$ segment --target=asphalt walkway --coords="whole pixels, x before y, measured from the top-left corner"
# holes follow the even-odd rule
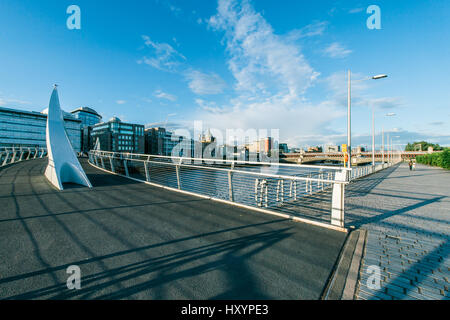
[[[43,175],[47,159],[37,159],[11,165],[0,170],[0,299],[318,299],[323,291],[345,239],[344,233],[278,218],[273,216],[154,187],[100,171],[82,161],[94,189],[72,186],[60,192],[51,186]],[[65,284],[69,276],[65,271],[72,264],[81,268],[81,290],[69,290]]]

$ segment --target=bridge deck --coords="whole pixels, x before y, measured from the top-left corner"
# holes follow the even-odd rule
[[[0,170],[0,246],[1,250],[0,273],[0,299],[66,299],[119,298],[146,299],[316,299],[320,297],[345,238],[344,233],[276,218],[272,216],[154,187],[102,172],[82,162],[87,174],[93,185],[93,189],[72,187],[60,192],[54,189],[43,175],[47,159],[38,159],[15,164]],[[68,290],[66,268],[70,265],[79,265],[82,274],[81,290]]]

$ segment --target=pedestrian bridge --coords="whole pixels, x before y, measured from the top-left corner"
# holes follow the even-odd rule
[[[92,185],[92,189],[68,184],[63,191],[56,190],[43,175],[48,160],[44,158],[20,162],[0,169],[0,225],[2,256],[0,264],[0,299],[267,299],[319,299],[323,294],[342,246],[346,238],[346,233],[291,220],[154,186],[109,173],[90,166],[85,158],[80,161]],[[66,269],[72,265],[80,266],[82,276],[80,290],[68,290]]]

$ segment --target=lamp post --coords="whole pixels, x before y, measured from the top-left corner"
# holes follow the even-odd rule
[[[389,154],[390,147],[389,132],[387,134],[387,142],[388,146],[387,151],[387,157],[388,163],[390,163],[390,159]],[[384,141],[384,132],[383,133],[383,152],[382,154],[383,160],[382,160],[384,164],[384,148],[385,150]],[[386,115],[385,113],[385,117],[392,117],[397,115],[394,113],[387,113]],[[384,128],[383,126],[383,132],[384,130]]]
[[[347,143],[348,163],[348,167],[350,170],[351,166],[351,72],[349,68],[348,73],[348,78],[347,76],[348,82],[348,98],[347,123]],[[354,81],[355,82],[363,81],[368,80],[376,80],[384,78],[388,77],[387,76],[386,74],[381,74],[370,77],[371,78],[362,79]],[[373,131],[373,148],[374,146],[374,128]],[[374,155],[373,153],[373,157],[374,159]]]

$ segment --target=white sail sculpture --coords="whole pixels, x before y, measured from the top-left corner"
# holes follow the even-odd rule
[[[48,156],[48,164],[45,171],[45,175],[50,182],[59,190],[63,190],[63,183],[70,182],[86,186],[91,188],[92,186],[78,160],[67,135],[64,126],[64,119],[60,107],[57,89],[57,85],[55,85],[50,100],[48,111],[46,133],[46,140]]]

